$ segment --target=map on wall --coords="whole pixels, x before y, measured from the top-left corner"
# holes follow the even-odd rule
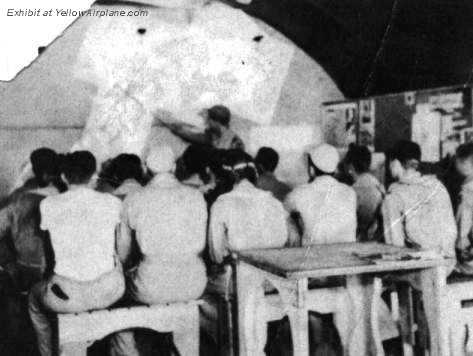
[[[294,46],[266,33],[252,18],[241,11],[219,3],[212,3],[196,10],[190,15],[180,10],[158,10],[147,18],[148,23],[140,22],[132,18],[128,21],[105,18],[91,24],[80,50],[75,75],[83,80],[98,84],[98,89],[91,115],[88,119],[82,143],[93,150],[100,157],[112,156],[125,148],[129,151],[139,154],[147,138],[147,133],[157,113],[167,112],[166,119],[182,121],[193,125],[200,124],[199,112],[204,108],[217,104],[225,104],[236,115],[262,125],[270,125],[294,51]],[[139,27],[147,28],[144,35],[136,34]]]

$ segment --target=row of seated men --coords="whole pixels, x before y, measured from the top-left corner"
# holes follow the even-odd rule
[[[335,176],[341,159],[336,149],[328,144],[318,145],[307,154],[308,183],[291,189],[276,179],[273,172],[277,164],[277,153],[269,148],[261,149],[255,160],[240,149],[216,150],[191,145],[177,161],[172,148],[161,146],[152,148],[145,160],[146,174],[138,156],[124,154],[105,164],[96,180],[97,161],[89,151],[81,151],[60,155],[48,149],[39,149],[32,153],[31,160],[34,176],[6,199],[0,212],[0,240],[8,241],[13,253],[2,266],[20,290],[29,290],[29,313],[36,332],[40,355],[53,354],[51,314],[77,312],[105,308],[123,300],[152,304],[192,300],[203,296],[208,303],[202,308],[204,329],[213,336],[216,332],[216,310],[211,294],[223,293],[222,266],[232,251],[250,248],[265,248],[342,242],[363,241],[383,238],[388,243],[433,249],[449,257],[455,257],[455,246],[458,251],[457,271],[469,273],[470,237],[473,223],[473,144],[459,146],[456,158],[457,169],[465,178],[457,215],[458,230],[448,192],[436,177],[422,175],[418,168],[421,160],[420,148],[415,142],[401,141],[388,154],[387,166],[395,180],[386,193],[380,183],[369,172],[371,153],[364,147],[352,146],[342,163],[353,182],[352,187],[338,181]],[[138,355],[132,331],[114,334],[111,347],[111,355]],[[210,267],[206,269],[202,255],[207,256]],[[381,231],[380,221],[384,221],[384,235]]]

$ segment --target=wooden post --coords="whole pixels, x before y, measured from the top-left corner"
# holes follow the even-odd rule
[[[309,356],[309,322],[308,311],[306,307],[306,296],[308,285],[308,280],[304,278],[299,280],[295,281],[296,287],[296,306],[291,308],[288,312],[288,316],[290,323],[293,346],[293,356]]]
[[[429,330],[430,338],[430,356],[448,356],[448,346],[449,342],[448,333],[447,311],[446,298],[446,266],[439,266],[433,268],[427,269],[420,272],[423,302]]]
[[[263,307],[264,299],[264,291],[261,276],[259,276],[256,269],[251,269],[245,262],[239,261],[236,263],[237,291],[238,317],[239,345],[239,352],[240,356],[265,356],[264,349],[266,342],[266,321],[263,314],[265,312],[257,307]]]
[[[365,296],[365,290],[363,285],[361,276],[357,275],[347,276],[347,290],[351,300],[353,308],[351,324],[353,326],[349,337],[348,346],[348,350],[344,353],[350,356],[368,355],[368,342],[367,333],[369,330],[370,316],[367,308]]]

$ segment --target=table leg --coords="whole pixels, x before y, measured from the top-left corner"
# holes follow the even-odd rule
[[[352,319],[352,313],[353,309],[351,305],[351,300],[349,296],[345,289],[344,294],[339,294],[337,304],[337,310],[333,315],[333,319],[334,323],[339,335],[343,350],[344,355],[348,355],[349,344],[352,328],[351,329]]]
[[[296,309],[288,313],[288,317],[290,322],[292,341],[293,343],[293,356],[309,356],[309,324],[308,311],[301,309]]]
[[[266,342],[266,335],[267,325],[262,314],[264,314],[264,291],[261,278],[257,275],[256,269],[252,270],[243,262],[239,261],[236,265],[237,290],[239,345],[239,355],[244,356],[259,356],[265,355],[264,350]]]
[[[293,346],[293,356],[309,356],[309,316],[305,301],[308,285],[308,279],[302,279],[295,282],[296,300],[296,305],[289,308],[287,313],[290,323]]]
[[[362,355],[367,355],[367,346],[366,333],[369,328],[369,322],[368,313],[365,313],[365,309],[364,290],[360,276],[354,275],[352,276],[347,276],[347,290],[350,297],[353,309],[352,310],[352,319],[351,323],[352,327],[348,342],[348,350],[344,351],[345,355],[353,356]]]
[[[447,320],[445,300],[446,290],[446,268],[442,266],[427,269],[420,272],[421,285],[424,308],[428,324],[430,339],[430,356],[448,356],[448,325]]]
[[[362,277],[358,275],[352,276],[347,276],[347,290],[351,300],[352,308],[352,315],[351,324],[353,325],[348,340],[348,349],[344,351],[345,355],[353,356],[373,354],[379,356],[385,354],[382,345],[380,348],[380,340],[376,341],[376,333],[374,336],[372,328],[377,326],[377,322],[372,323],[373,318],[378,318],[377,310],[370,311],[377,304],[372,302],[377,293],[374,287],[372,278],[366,277],[366,283],[363,283]]]
[[[371,340],[370,344],[373,348],[373,354],[379,356],[383,356],[385,355],[382,343],[380,330],[379,317],[380,317],[379,313],[381,300],[382,286],[382,279],[378,277],[373,278],[372,288],[369,288],[370,308],[371,308],[370,315],[370,333],[371,337],[367,340]]]

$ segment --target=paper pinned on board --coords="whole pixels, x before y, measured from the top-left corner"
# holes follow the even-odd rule
[[[416,112],[413,116],[412,121],[412,141],[416,142],[420,145],[422,153],[422,161],[427,162],[438,162],[440,159],[441,115],[438,111],[433,111],[430,104],[418,104],[416,107]]]

